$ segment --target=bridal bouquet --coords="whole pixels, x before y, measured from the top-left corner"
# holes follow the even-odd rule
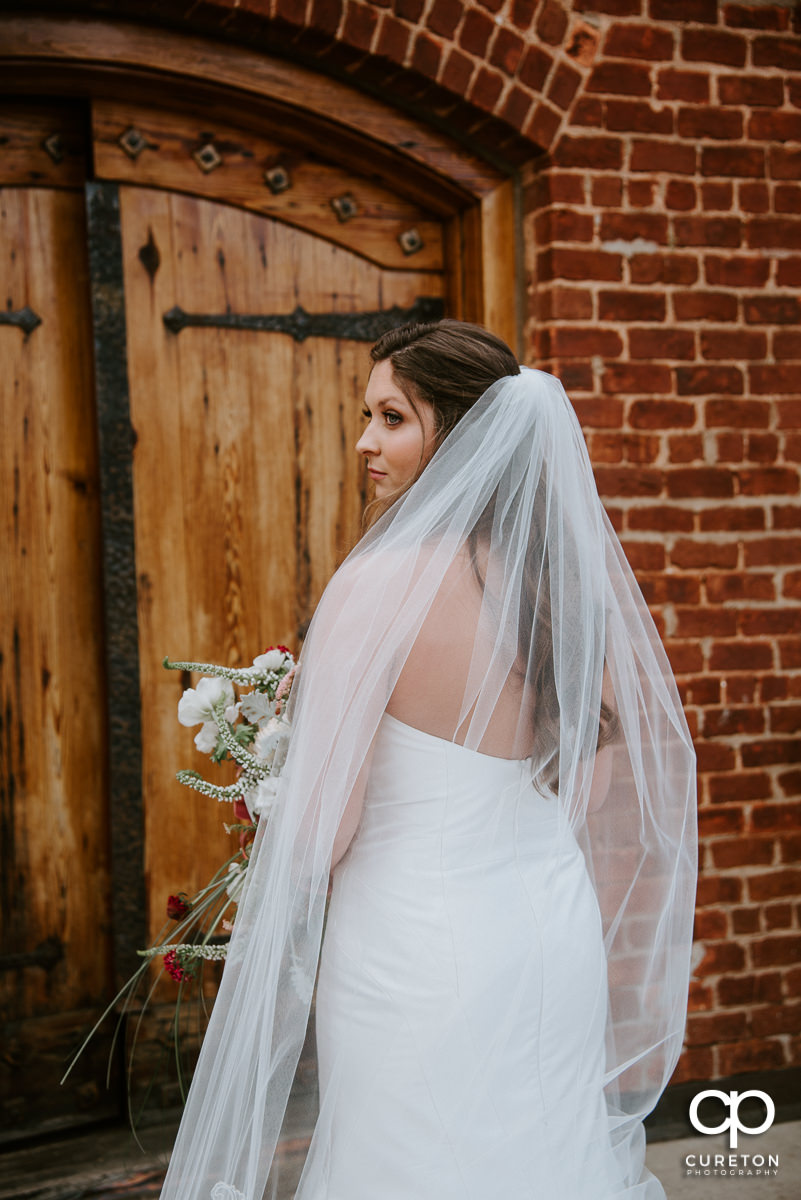
[[[224,961],[237,906],[246,878],[252,842],[258,822],[267,819],[277,793],[277,779],[285,759],[290,729],[285,710],[296,669],[296,661],[286,646],[271,646],[246,668],[230,668],[207,663],[162,661],[165,669],[189,671],[203,675],[196,687],[185,690],[178,704],[178,721],[186,727],[201,726],[194,739],[196,747],[217,763],[232,759],[237,769],[236,782],[225,786],[215,785],[194,770],[180,770],[176,777],[182,784],[211,799],[232,804],[235,821],[224,826],[227,833],[239,832],[239,849],[223,861],[207,885],[192,897],[181,891],[169,896],[166,908],[167,921],[153,945],[138,952],[144,961],[105,1010],[73,1058],[64,1079],[108,1014],[121,1004],[114,1042],[140,985],[145,982],[150,964],[160,958],[163,971],[180,984],[170,1027],[182,1100],[186,1097],[185,1072],[182,1065],[182,1008],[186,990],[195,986],[199,1007],[205,1015],[202,975],[204,964]],[[129,1074],[144,1013],[159,981],[157,976],[140,1007],[130,1046]],[[135,1128],[129,1092],[129,1112]]]

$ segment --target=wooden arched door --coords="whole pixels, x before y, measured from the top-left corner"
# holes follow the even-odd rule
[[[70,1050],[137,961],[135,952],[161,928],[168,894],[201,886],[223,857],[225,836],[216,806],[186,793],[173,779],[177,767],[209,768],[175,718],[185,680],[161,668],[163,656],[246,664],[270,642],[297,646],[326,580],[358,536],[365,480],[355,452],[369,343],[388,322],[458,310],[465,283],[463,244],[441,203],[427,209],[418,186],[396,186],[295,143],[284,126],[246,130],[151,106],[98,99],[66,104],[20,101],[0,109],[0,250],[8,284],[0,337],[8,367],[0,377],[4,501],[2,695],[4,774],[3,944],[0,953],[0,1016],[7,1053],[2,1063],[2,1126],[6,1139],[115,1112],[120,1095],[104,1090],[106,1038],[62,1089],[57,1083]]]

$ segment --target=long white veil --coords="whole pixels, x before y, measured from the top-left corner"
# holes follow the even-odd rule
[[[605,1120],[630,1196],[638,1196],[643,1154],[642,1118],[651,1110],[679,1058],[685,1019],[696,864],[694,754],[672,674],[651,617],[598,498],[579,423],[558,380],[525,368],[493,385],[450,433],[416,482],[361,539],[327,588],[309,629],[290,702],[292,735],[273,813],[260,825],[225,969],[162,1195],[163,1200],[257,1200],[269,1195],[274,1154],[306,1029],[319,957],[332,852],[357,827],[372,744],[385,710],[411,726],[496,757],[529,760],[532,779],[558,816],[563,839],[579,844],[598,900],[607,962],[608,993],[597,1000],[606,1012]],[[482,1063],[472,1062],[469,1077],[481,1079]]]

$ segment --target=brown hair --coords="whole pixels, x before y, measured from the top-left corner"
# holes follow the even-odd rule
[[[435,450],[489,387],[499,379],[521,373],[519,363],[509,347],[500,338],[480,326],[446,318],[438,322],[406,325],[387,331],[370,350],[373,364],[389,360],[395,381],[419,416],[416,402],[423,401],[430,405],[434,414]],[[542,537],[543,522],[534,521],[529,538],[528,566],[519,623],[519,652],[522,663],[533,663],[531,682],[537,715],[535,722],[535,752],[544,766],[544,783],[557,787],[560,716],[554,672],[548,553]],[[472,568],[482,591],[485,583],[479,563],[479,546],[492,527],[494,504],[492,500],[469,535]],[[375,501],[364,510],[367,527],[418,479],[425,465],[422,459],[414,476],[402,489],[382,501]],[[597,748],[615,739],[618,719],[613,710],[602,700]]]
[[[423,401],[432,407],[434,418],[434,451],[440,445],[458,422],[492,384],[502,378],[520,373],[519,363],[511,350],[503,340],[480,326],[452,319],[444,319],[437,322],[408,324],[389,330],[376,341],[370,352],[373,365],[385,361],[391,362],[394,379],[420,417],[416,402]],[[402,489],[381,501],[374,501],[365,508],[364,523],[367,528],[418,478],[425,465],[422,458],[415,474]]]

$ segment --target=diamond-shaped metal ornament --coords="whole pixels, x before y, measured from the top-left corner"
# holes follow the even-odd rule
[[[209,173],[221,165],[223,160],[212,142],[208,142],[193,153],[192,157],[196,163],[204,173]]]
[[[358,205],[355,198],[352,193],[348,192],[336,197],[332,198],[330,202],[333,209],[339,221],[344,223],[350,220],[358,214]]]
[[[118,143],[123,150],[132,160],[136,160],[138,156],[148,145],[147,139],[139,130],[131,126],[118,138]]]
[[[423,248],[424,242],[419,232],[416,228],[411,228],[402,232],[398,237],[399,243],[405,255],[411,255],[417,252]]]
[[[273,194],[279,194],[289,189],[292,185],[292,181],[288,171],[283,166],[277,165],[265,171],[265,181],[268,187]]]
[[[42,146],[54,163],[58,165],[62,162],[65,154],[65,146],[62,138],[59,133],[54,133],[49,136],[43,141]]]

